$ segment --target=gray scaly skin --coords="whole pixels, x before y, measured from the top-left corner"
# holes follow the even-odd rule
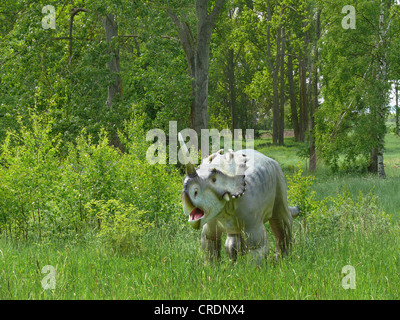
[[[186,168],[187,176],[184,183],[182,198],[184,213],[188,216],[190,224],[196,229],[202,228],[201,237],[201,244],[211,260],[220,259],[221,241],[222,232],[228,233],[225,248],[228,255],[232,260],[236,260],[238,252],[250,251],[256,261],[262,261],[268,251],[268,243],[264,223],[268,221],[282,253],[286,253],[292,240],[292,218],[297,216],[299,212],[298,207],[288,207],[286,186],[282,170],[277,162],[254,150],[247,149],[234,152],[230,149],[227,153],[222,150],[203,160],[200,168],[196,170],[193,164],[188,162],[189,154],[181,136],[179,138],[183,153],[186,157]]]

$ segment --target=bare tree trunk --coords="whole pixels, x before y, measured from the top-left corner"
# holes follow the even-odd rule
[[[284,116],[285,94],[285,63],[284,65],[285,59],[285,33],[284,26],[277,31],[281,33],[281,41],[280,64],[280,102],[278,126],[279,126],[279,134],[278,138],[279,142],[279,145],[283,146],[284,144]]]
[[[289,93],[291,110],[291,114],[292,124],[294,132],[294,137],[295,141],[299,141],[299,124],[297,108],[295,89],[293,77],[293,62],[292,55],[288,54],[287,70],[287,74],[289,87]]]
[[[113,100],[118,93],[122,97],[122,81],[119,75],[120,71],[120,62],[118,45],[114,45],[113,41],[118,38],[118,25],[113,14],[107,14],[104,20],[104,25],[106,36],[106,41],[109,46],[109,52],[111,59],[107,64],[111,74],[115,78],[115,82],[108,87],[108,95],[106,103],[109,108],[112,108]]]
[[[299,140],[302,142],[306,141],[305,140],[305,133],[307,129],[308,125],[308,103],[307,88],[307,84],[306,80],[307,74],[305,58],[300,56],[299,63],[300,86],[300,107]]]
[[[375,127],[371,128],[371,132],[373,139],[375,139],[374,145],[371,148],[370,158],[369,163],[368,171],[372,173],[378,174],[378,178],[385,178],[386,176],[384,167],[383,154],[384,145],[385,127],[385,117],[383,113],[384,106],[373,106],[371,109],[371,115],[375,121]],[[381,100],[385,100],[383,97]]]
[[[379,162],[377,163],[378,169],[378,177],[382,179],[384,179],[386,178],[385,167],[384,169],[383,152],[383,148],[380,148],[378,155],[377,161]]]
[[[381,99],[381,104],[378,108],[377,117],[378,115],[377,127],[378,125],[378,134],[377,138],[378,142],[378,150],[377,163],[378,177],[383,179],[386,178],[383,159],[384,140],[386,128],[385,122],[386,114],[386,92],[382,88]],[[387,82],[387,54],[385,34],[384,29],[383,31],[385,16],[385,4],[383,0],[381,0],[380,24],[379,28],[380,38],[381,39],[379,44],[385,47],[384,51],[383,58],[381,62],[381,69],[378,74],[381,76],[379,80],[383,82]]]
[[[116,80],[112,84],[108,86],[108,94],[106,102],[108,108],[112,109],[114,99],[115,99],[118,94],[122,100],[123,97],[122,80],[119,75],[120,71],[120,60],[119,53],[118,44],[114,43],[118,37],[118,25],[113,14],[107,14],[104,18],[104,25],[106,37],[106,41],[109,47],[108,51],[111,58],[107,65],[109,69],[111,76]],[[125,151],[125,148],[121,142],[116,131],[110,133],[111,135],[110,144],[118,148],[123,152]],[[110,125],[114,128],[114,123]]]
[[[235,68],[234,53],[234,49],[229,49],[228,64],[228,73],[229,95],[229,102],[231,111],[232,123],[232,134],[237,127],[236,103],[236,99],[235,80]]]
[[[376,147],[373,147],[371,148],[370,157],[368,171],[371,173],[377,173],[378,165],[378,152]]]
[[[386,177],[383,158],[384,142],[385,132],[385,116],[383,115],[385,107],[386,107],[384,104],[383,106],[379,106],[377,124],[378,128],[377,143],[377,169],[378,177],[383,179],[386,178]]]
[[[217,0],[216,3],[210,13],[208,13],[208,4],[209,0],[196,0],[197,32],[197,39],[195,40],[188,23],[182,23],[174,12],[168,8],[168,14],[176,26],[181,43],[186,55],[189,68],[189,72],[192,79],[192,84],[191,82],[193,102],[191,106],[191,126],[197,133],[200,137],[201,129],[208,128],[208,82],[209,60],[209,55],[211,35],[217,19],[220,14],[225,3],[225,0]]]
[[[279,106],[278,85],[278,69],[276,65],[273,69],[273,106],[272,110],[273,116],[273,126],[272,130],[273,144],[277,144],[278,142],[279,123],[278,119],[279,115]]]
[[[192,126],[195,131],[200,135],[202,129],[208,128],[208,81],[209,59],[209,43],[198,46],[198,51],[196,55],[195,63],[196,67],[195,89],[194,96],[194,101],[192,113]],[[207,48],[205,47],[207,44]]]
[[[272,73],[273,83],[273,104],[272,108],[273,114],[273,125],[272,132],[273,144],[277,144],[278,140],[278,133],[279,127],[278,123],[279,109],[278,83],[278,63],[274,64],[272,56],[271,47],[271,28],[269,23],[267,26],[267,56],[269,68]],[[268,20],[269,21],[273,20],[272,19],[271,5],[269,0],[267,0]],[[279,35],[277,35],[277,53],[276,62],[278,62],[278,59],[280,47],[280,43],[278,43]]]
[[[309,38],[308,31],[305,31],[303,48],[302,52],[300,52],[298,60],[299,62],[299,75],[300,89],[299,87],[300,93],[300,117],[299,126],[300,132],[299,137],[301,142],[304,142],[305,140],[306,131],[308,130],[309,122],[309,96],[307,88],[307,79],[308,61],[307,56],[308,58],[308,45],[310,40]],[[307,26],[307,22],[303,22],[303,27],[306,28]]]
[[[311,123],[310,134],[310,150],[309,171],[315,171],[317,166],[317,158],[315,142],[315,119],[314,115],[319,106],[318,97],[318,69],[317,65],[319,57],[318,52],[318,42],[320,35],[320,12],[318,8],[317,11],[315,25],[315,32],[314,43],[313,48],[314,46],[314,52],[312,64],[312,101],[310,111],[310,119]]]

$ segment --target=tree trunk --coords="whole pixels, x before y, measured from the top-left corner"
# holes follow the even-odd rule
[[[378,174],[378,178],[384,178],[386,177],[383,159],[384,141],[385,133],[386,129],[385,124],[384,105],[380,106],[374,106],[371,110],[371,115],[375,121],[374,128],[371,128],[372,139],[376,139],[371,149],[368,171],[372,173]]]
[[[234,53],[234,49],[229,49],[228,56],[228,74],[229,96],[229,103],[231,112],[232,122],[232,135],[237,126],[236,103],[236,99],[235,80],[235,72]]]
[[[273,104],[272,108],[273,116],[273,125],[272,132],[273,144],[277,144],[278,140],[278,136],[279,124],[278,120],[279,112],[279,107],[278,84],[278,63],[274,64],[272,56],[271,47],[271,27],[269,23],[267,26],[267,58],[269,67],[272,74],[273,82]],[[267,0],[268,21],[271,21],[272,19],[271,5],[269,0]],[[278,62],[279,52],[280,48],[280,44],[278,44],[279,36],[277,34],[277,53],[276,62]]]
[[[122,99],[122,81],[119,75],[120,69],[120,65],[119,50],[117,45],[113,44],[113,38],[117,39],[118,35],[118,25],[113,14],[107,14],[104,20],[104,25],[106,36],[106,41],[109,47],[109,55],[111,56],[111,60],[107,64],[111,75],[113,75],[115,82],[108,87],[108,95],[106,103],[109,108],[112,108],[113,101],[115,97],[119,94]]]
[[[371,150],[369,164],[368,171],[371,173],[377,173],[378,169],[378,152],[376,147],[372,147]]]
[[[277,145],[276,144],[278,143],[279,129],[279,106],[278,85],[278,69],[276,65],[273,70],[273,108],[272,106],[273,122],[272,132],[273,144]]]
[[[383,155],[383,150],[382,147],[379,151],[377,159],[378,175],[379,178],[383,179],[387,178],[386,177],[384,166]]]
[[[306,131],[308,130],[309,120],[308,121],[309,113],[309,97],[307,87],[307,78],[308,62],[307,58],[309,54],[308,53],[309,36],[307,30],[304,35],[304,40],[303,49],[298,59],[299,63],[300,100],[300,118],[299,127],[300,131],[299,136],[301,142],[304,142],[305,140]],[[303,27],[306,28],[307,26],[307,22],[303,22]]]
[[[305,58],[301,57],[299,60],[300,92],[300,107],[299,140],[302,142],[306,141],[305,140],[305,133],[307,129],[308,125],[308,108],[307,85],[306,80],[307,74]]]
[[[195,75],[195,85],[194,100],[192,114],[192,127],[197,133],[200,137],[201,129],[205,129],[208,128],[208,82],[209,60],[209,43],[199,43],[198,45],[195,63],[196,74]]]
[[[285,94],[285,63],[284,65],[285,59],[285,32],[283,27],[281,28],[280,28],[279,32],[281,32],[281,41],[280,64],[280,97],[279,120],[279,134],[278,138],[279,142],[279,145],[283,146],[284,144],[284,116]]]
[[[120,61],[118,44],[114,43],[118,36],[118,25],[113,14],[107,14],[104,19],[104,25],[106,37],[106,41],[108,45],[108,52],[111,58],[107,65],[109,69],[111,75],[114,79],[114,83],[108,86],[108,94],[106,102],[108,108],[112,109],[114,99],[119,95],[121,100],[123,97],[122,80],[119,75],[120,71]],[[125,148],[120,140],[117,133],[115,129],[115,124],[111,123],[111,135],[110,144],[124,152]]]
[[[191,106],[191,126],[197,133],[200,138],[201,130],[208,128],[208,83],[209,61],[209,55],[211,35],[217,19],[221,12],[226,0],[217,0],[212,10],[208,15],[208,4],[209,0],[196,0],[196,6],[197,28],[197,39],[195,40],[188,23],[182,23],[172,10],[168,9],[168,14],[175,24],[177,29],[181,44],[185,52],[192,81],[191,83],[193,102]]]
[[[318,95],[318,67],[317,65],[319,57],[318,52],[318,42],[320,35],[320,12],[318,8],[317,11],[315,25],[315,34],[313,48],[314,46],[314,52],[312,64],[312,101],[310,111],[310,119],[311,123],[310,134],[310,150],[309,171],[315,171],[317,166],[317,158],[315,142],[315,120],[314,115],[319,106]]]
[[[292,124],[294,132],[294,137],[295,141],[299,141],[299,124],[297,108],[295,89],[293,77],[293,64],[292,55],[288,54],[287,70],[287,74],[289,87],[289,93],[291,110],[291,114]]]
[[[379,114],[380,120],[379,118],[378,126],[380,126],[378,136],[377,138],[378,142],[377,164],[377,167],[378,177],[383,179],[386,178],[385,170],[384,165],[383,158],[384,142],[385,132],[382,132],[381,128],[385,126],[385,118],[380,115]],[[381,112],[378,113],[381,114]]]
[[[378,130],[377,140],[378,150],[377,163],[378,177],[383,179],[386,178],[383,159],[384,139],[386,131],[386,126],[385,122],[386,114],[386,102],[387,102],[385,89],[381,89],[381,105],[378,106],[378,110],[377,114],[378,120],[376,125]],[[379,80],[384,84],[387,80],[387,53],[386,44],[385,33],[383,29],[384,25],[385,13],[385,3],[381,0],[380,24],[379,28],[380,38],[380,42],[377,46],[382,45],[384,48],[383,59],[381,59],[381,69],[379,74],[380,76]]]
[[[273,130],[272,134],[273,140],[273,144],[278,144],[279,135],[280,127],[279,129],[280,123],[280,109],[279,98],[278,81],[279,71],[280,59],[281,39],[280,28],[277,33],[276,40],[276,52],[275,65],[273,68],[273,107],[272,111],[273,115]]]

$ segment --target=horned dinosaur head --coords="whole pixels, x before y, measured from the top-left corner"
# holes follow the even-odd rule
[[[181,149],[184,156],[186,169],[186,178],[184,182],[182,197],[184,213],[188,216],[189,221],[192,226],[197,229],[199,228],[222,212],[227,202],[242,196],[246,189],[245,172],[247,168],[246,162],[248,161],[246,155],[239,152],[227,151],[221,150],[204,159],[197,171],[194,165],[190,160],[190,155],[181,135],[178,136],[181,145]]]

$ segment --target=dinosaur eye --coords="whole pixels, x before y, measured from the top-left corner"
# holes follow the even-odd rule
[[[212,182],[216,182],[216,177],[214,176],[213,178],[212,176],[212,180],[211,178]]]
[[[196,190],[195,189],[194,196],[197,197],[198,191]]]

